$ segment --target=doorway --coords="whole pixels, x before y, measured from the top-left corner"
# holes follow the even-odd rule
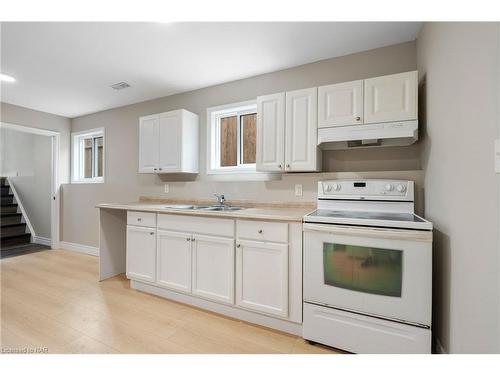
[[[45,150],[41,151],[34,146],[32,150],[27,149],[26,144],[23,150],[17,150],[17,154],[21,155],[25,152],[32,154],[32,159],[36,162],[40,159],[46,160],[43,171],[43,181],[46,181],[43,189],[36,186],[36,181],[27,179],[26,190],[37,192],[42,189],[49,201],[44,201],[45,223],[39,212],[35,216],[40,233],[37,233],[37,229],[28,217],[27,207],[24,207],[18,190],[12,182],[18,177],[11,167],[5,166],[6,160],[2,154],[2,174],[8,174],[2,177],[2,201],[6,203],[2,205],[2,222],[7,223],[11,221],[12,225],[2,225],[12,230],[23,231],[22,224],[26,223],[26,231],[31,233],[30,242],[33,244],[44,245],[53,249],[59,248],[60,232],[60,195],[59,170],[59,152],[60,132],[8,123],[0,122],[0,129],[3,135],[8,134],[16,134],[19,139],[29,139],[28,135],[34,135],[39,144],[33,141],[33,145],[40,144],[47,145]],[[4,152],[8,147],[15,148],[12,144],[6,144],[9,139],[1,139]],[[15,237],[6,233],[1,237],[9,237],[9,241],[16,243]],[[50,212],[50,228],[47,228],[47,212]],[[19,235],[18,240],[25,236]],[[8,210],[12,211],[9,216]],[[20,228],[15,229],[16,225]]]

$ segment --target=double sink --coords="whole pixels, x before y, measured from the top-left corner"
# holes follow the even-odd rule
[[[175,204],[173,205],[167,205],[163,206],[163,208],[170,209],[189,210],[204,211],[237,211],[245,208],[241,207],[220,205],[203,206],[185,204],[187,205],[178,204]]]

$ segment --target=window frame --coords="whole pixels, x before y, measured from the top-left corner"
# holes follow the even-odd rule
[[[207,108],[207,123],[208,127],[207,138],[207,174],[238,174],[259,173],[256,169],[256,163],[246,164],[242,163],[243,140],[241,136],[241,116],[257,113],[257,103],[255,99],[248,101]],[[220,120],[223,118],[237,116],[237,166],[220,166],[220,160],[221,141],[220,132]]]
[[[78,132],[71,132],[72,145],[71,143],[72,151],[72,164],[71,183],[104,183],[105,173],[105,162],[106,146],[105,127],[91,129]],[[98,153],[98,148],[94,146],[98,137],[102,137],[103,150],[102,155],[102,176],[99,176],[87,178],[84,177],[84,147],[83,147],[85,139],[92,138],[92,176],[98,169],[98,162],[96,156]]]

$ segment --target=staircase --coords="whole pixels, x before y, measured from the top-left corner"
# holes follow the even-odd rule
[[[1,199],[0,222],[0,248],[2,253],[6,250],[10,250],[30,244],[31,240],[31,233],[27,230],[26,223],[19,209],[18,204],[14,202],[15,199],[7,180],[5,177],[1,177],[0,180]]]

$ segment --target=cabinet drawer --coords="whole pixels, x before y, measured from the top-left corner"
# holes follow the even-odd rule
[[[187,232],[198,234],[205,234],[215,236],[234,237],[234,221],[231,219],[225,219],[201,217],[176,215],[164,214],[158,214],[158,228],[161,229],[174,231]]]
[[[237,238],[241,239],[255,240],[259,241],[288,243],[288,223],[257,221],[247,221],[237,220]]]
[[[156,227],[156,213],[149,212],[127,211],[127,224],[129,225],[149,227]]]

